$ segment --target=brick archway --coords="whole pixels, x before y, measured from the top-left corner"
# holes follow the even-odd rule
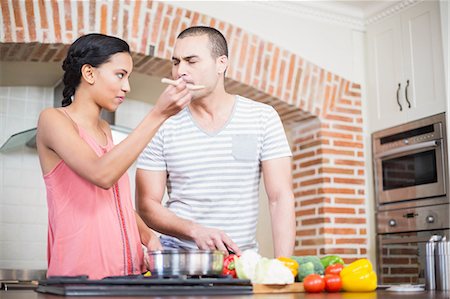
[[[190,25],[210,25],[223,32],[229,43],[231,64],[227,74],[226,86],[227,90],[274,106],[293,135],[293,171],[296,202],[297,228],[296,254],[341,254],[348,262],[367,253],[367,232],[365,184],[360,85],[345,79],[305,60],[301,57],[240,28],[217,19],[165,3],[148,0],[136,1],[33,1],[1,1],[1,19],[3,28],[0,38],[0,61],[62,61],[69,45],[76,37],[89,32],[99,32],[122,37],[131,44],[136,71],[154,76],[167,76],[170,72],[170,58],[177,33]]]

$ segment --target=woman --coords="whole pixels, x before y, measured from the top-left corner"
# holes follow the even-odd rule
[[[63,107],[46,109],[41,114],[38,121],[37,144],[40,162],[46,186],[49,215],[48,246],[48,269],[47,276],[61,276],[88,275],[92,280],[110,276],[138,274],[145,270],[141,243],[153,250],[162,248],[159,241],[133,209],[129,181],[126,171],[149,142],[161,124],[169,117],[184,108],[192,98],[184,82],[180,80],[176,86],[168,86],[163,92],[154,107],[132,133],[118,145],[113,146],[110,126],[100,118],[101,110],[115,111],[124,100],[126,93],[130,90],[129,79],[133,65],[128,44],[119,38],[98,34],[88,34],[77,39],[70,47],[66,58],[63,63],[64,76]]]

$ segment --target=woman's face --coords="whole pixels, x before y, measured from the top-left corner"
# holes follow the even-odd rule
[[[118,107],[125,99],[126,93],[130,91],[129,77],[132,71],[133,65],[132,59],[129,53],[121,52],[123,53],[118,53],[111,56],[108,62],[104,63],[98,67],[94,68],[95,76],[95,81],[93,85],[94,89],[94,97],[98,105],[111,112],[115,111]]]

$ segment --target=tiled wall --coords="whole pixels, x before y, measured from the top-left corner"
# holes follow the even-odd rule
[[[151,109],[153,105],[143,102],[126,99],[120,106],[116,112],[115,119],[116,124],[122,126],[130,128],[135,128],[141,121],[145,116]],[[132,194],[132,199],[134,199],[135,185],[136,162],[129,168],[128,173],[130,180],[130,187]]]
[[[43,180],[36,150],[24,146],[0,155],[0,269],[46,269],[47,265],[46,256],[47,228],[47,209],[45,187]],[[53,106],[53,87],[0,87],[0,143],[3,144],[11,134],[35,127],[39,113],[42,109]],[[116,115],[116,124],[133,128],[153,106],[147,103],[127,99],[121,106]],[[134,184],[135,166],[133,165],[128,171],[133,194],[134,192]]]
[[[46,268],[47,213],[45,190],[36,150],[24,146],[17,150],[6,153],[0,154],[0,268],[22,268],[35,269]],[[53,88],[31,87],[0,87],[0,142],[3,144],[11,134],[35,127],[39,113],[43,108],[53,106]]]

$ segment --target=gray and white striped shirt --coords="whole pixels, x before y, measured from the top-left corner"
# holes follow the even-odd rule
[[[167,120],[161,127],[151,142],[140,155],[137,164],[137,168],[154,171],[167,171],[167,189],[169,198],[165,206],[180,217],[192,220],[204,226],[221,229],[242,249],[257,248],[256,235],[259,184],[261,175],[261,161],[292,155],[279,116],[272,107],[237,95],[229,121],[219,131],[212,133],[205,132],[197,125],[188,108]],[[162,245],[167,247],[198,248],[194,242],[164,235],[161,238]]]

